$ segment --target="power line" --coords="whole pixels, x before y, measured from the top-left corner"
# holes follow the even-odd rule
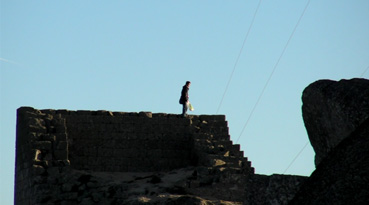
[[[218,114],[220,108],[224,99],[225,95],[227,91],[232,78],[237,65],[241,54],[243,50],[245,43],[249,35],[251,29],[253,25],[255,18],[260,6],[261,2],[261,0],[260,0],[254,13],[252,20],[245,37],[242,45],[238,55],[229,79],[222,97],[216,113]]]
[[[282,174],[284,174],[290,167],[295,161],[306,147],[309,143],[308,141],[304,146],[295,157],[284,171]]]
[[[308,0],[308,1],[305,7],[296,24],[289,38],[280,55],[267,81],[263,88],[261,93],[258,98],[244,126],[236,142],[237,143],[242,135],[249,122],[249,121],[251,118],[265,91],[275,71],[289,44],[299,24],[307,9],[310,2],[310,0]]]
[[[369,65],[363,73],[362,73],[361,77],[363,77],[365,73],[369,70]]]

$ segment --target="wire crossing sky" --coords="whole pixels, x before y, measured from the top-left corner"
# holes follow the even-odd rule
[[[239,136],[236,141],[236,143],[238,142],[248,124],[253,114],[263,95],[273,75],[277,68],[279,63],[285,52],[296,30],[299,25],[301,20],[305,13],[305,12],[309,5],[310,1],[311,0],[308,0],[306,5],[294,28],[289,38],[280,55],[275,65],[274,66],[272,71],[268,78],[252,110]]]
[[[16,1],[2,0],[0,6],[0,118],[1,156],[0,179],[2,183],[0,194],[0,204],[13,204],[14,170],[15,161],[16,111],[20,106],[29,106],[39,109],[96,110],[130,112],[150,111],[154,113],[164,113],[181,114],[181,106],[178,102],[181,89],[186,81],[192,81],[189,93],[190,100],[196,109],[189,114],[218,114],[225,115],[232,141],[239,144],[258,174],[282,173],[309,176],[314,169],[314,151],[309,144],[301,151],[308,139],[301,113],[301,94],[309,84],[321,79],[341,80],[360,77],[369,79],[369,0],[359,0],[294,1],[286,0],[274,1],[244,0],[224,1],[219,0],[153,1],[64,1],[22,0]],[[247,137],[242,137],[244,131],[247,125]],[[253,120],[245,121],[251,115]],[[290,161],[299,152],[295,160]]]
[[[259,9],[261,2],[261,0],[260,0],[258,4],[254,14],[250,25],[248,29],[243,42],[240,50],[232,70],[230,77],[228,81],[224,92],[220,102],[216,113],[219,113],[219,109],[220,109],[226,93],[228,89],[230,83],[232,79],[233,75],[238,63],[240,57],[243,50],[244,46],[246,42],[252,27],[257,13]]]

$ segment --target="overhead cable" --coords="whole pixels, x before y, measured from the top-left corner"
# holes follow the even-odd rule
[[[363,73],[362,73],[361,77],[363,77],[365,73],[369,70],[369,65]]]
[[[260,94],[249,116],[238,138],[236,141],[236,143],[238,142],[248,124],[253,114],[263,95],[275,71],[289,44],[297,28],[309,5],[310,1],[311,0],[308,0],[308,1],[305,7],[296,24],[289,38],[280,55],[273,69]]]
[[[218,114],[219,111],[223,101],[226,93],[227,91],[237,65],[242,52],[246,41],[249,35],[251,29],[253,25],[255,18],[260,6],[262,0],[260,0],[254,13],[252,20],[245,37],[242,45],[238,55],[232,71],[224,92],[220,102],[216,113]]]

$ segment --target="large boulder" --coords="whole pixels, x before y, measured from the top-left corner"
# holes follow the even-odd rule
[[[368,119],[363,123],[350,135],[346,138],[328,154],[328,156],[321,161],[317,168],[302,186],[292,201],[290,201],[289,205],[312,204],[333,204],[337,205],[356,204],[369,204],[369,123],[369,119]]]
[[[292,200],[288,204],[369,204],[369,98],[369,80],[360,79],[338,81],[322,80],[313,83],[304,90],[303,97],[303,115],[306,128],[312,145],[316,153],[316,169],[308,179],[303,184]]]
[[[316,166],[326,157],[328,153],[344,139],[350,135],[355,129],[367,119],[369,118],[369,80],[363,79],[352,79],[350,80],[342,80],[338,81],[326,80],[319,80],[309,85],[304,91],[302,97],[303,104],[302,108],[303,118],[311,144],[316,154],[315,157],[315,164]]]

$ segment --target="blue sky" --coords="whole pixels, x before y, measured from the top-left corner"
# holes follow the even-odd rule
[[[181,88],[187,79],[191,81],[190,100],[195,108],[194,114],[216,114],[247,32],[250,26],[259,1],[225,1],[215,0],[193,1],[93,1],[19,1],[1,0],[0,9],[1,28],[0,55],[0,103],[1,108],[0,123],[1,150],[0,199],[1,204],[13,204],[16,109],[22,106],[31,106],[37,109],[102,110],[135,112],[144,111],[172,113],[181,113],[181,107],[178,103]],[[321,79],[337,80],[358,77],[369,78],[369,0],[339,0],[311,1],[292,36],[291,35],[308,1],[279,0],[261,2],[218,114],[226,115],[232,140],[238,143],[255,168],[256,173],[265,174],[282,173],[308,176],[314,169],[314,153],[309,143],[290,167],[291,162],[309,140],[302,119],[301,106],[301,95],[304,88],[314,81]],[[256,103],[265,85],[267,86],[257,105]],[[272,77],[268,79],[274,69]]]

